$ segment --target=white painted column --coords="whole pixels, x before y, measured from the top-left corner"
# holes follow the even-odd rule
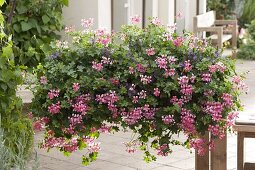
[[[176,16],[178,13],[182,13],[184,17],[184,19],[176,19],[177,28],[177,32],[178,34],[182,34],[182,33],[185,28],[185,17],[187,14],[187,12],[185,10],[185,5],[186,7],[185,2],[187,0],[176,0]]]
[[[107,29],[109,31],[111,31],[112,28],[111,27],[111,0],[98,0],[98,26],[99,28],[103,27]]]
[[[152,0],[152,17],[158,17],[159,11],[158,13],[159,9],[159,1],[157,0]]]
[[[197,9],[197,4],[196,2],[198,1],[194,0],[185,0],[185,30],[192,32],[193,30],[193,17],[197,16],[196,15]]]
[[[175,5],[175,0],[168,0],[168,24],[173,25],[175,22],[175,7],[176,3]]]
[[[137,15],[141,17],[142,19],[143,11],[143,1],[141,0],[130,0],[129,4],[130,3],[129,7],[130,9],[130,13],[129,15],[131,16],[128,16],[129,21],[130,23],[130,17],[134,16]],[[141,28],[142,26],[142,22],[138,24]]]
[[[199,14],[207,13],[206,12],[206,3],[207,5],[206,0],[199,0]]]
[[[175,21],[175,15],[174,10],[175,6],[173,5],[175,5],[174,0],[159,0],[158,3],[158,16],[160,20],[161,20],[164,25],[171,24],[169,25],[173,25]]]

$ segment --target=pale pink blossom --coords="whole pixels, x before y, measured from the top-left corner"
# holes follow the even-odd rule
[[[155,49],[153,48],[148,48],[150,49],[146,49],[146,54],[149,56],[155,55]]]
[[[132,24],[136,24],[141,22],[141,17],[138,15],[136,15],[132,17],[131,16],[131,20]]]
[[[81,26],[85,27],[86,28],[93,26],[94,22],[94,19],[92,18],[88,18],[90,19],[82,19],[81,22]]]

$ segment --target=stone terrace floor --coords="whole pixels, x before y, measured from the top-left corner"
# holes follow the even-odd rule
[[[166,157],[159,157],[156,162],[148,163],[143,162],[143,156],[141,152],[137,152],[133,154],[130,154],[125,151],[125,147],[122,142],[128,142],[131,133],[127,132],[127,133],[120,132],[115,134],[102,134],[99,140],[101,143],[101,151],[97,161],[93,163],[87,167],[81,166],[81,157],[83,153],[82,151],[77,152],[72,154],[70,157],[66,157],[61,153],[55,150],[51,150],[48,154],[45,150],[38,149],[37,146],[38,142],[42,139],[42,133],[35,133],[35,141],[34,148],[38,155],[40,167],[40,169],[45,170],[139,170],[193,170],[195,166],[194,160],[194,152],[190,154],[190,151],[178,146],[173,148],[173,152],[170,156]],[[245,110],[242,115],[255,110],[255,61],[246,61],[238,60],[237,67],[239,72],[250,71],[247,77],[246,82],[250,90],[248,94],[242,96],[242,100],[245,105]],[[228,134],[228,149],[227,153],[228,161],[228,170],[236,170],[236,155],[237,155],[236,151],[237,141],[235,134]],[[255,161],[255,156],[254,149],[255,151],[254,139],[246,139],[246,161],[250,162]],[[184,139],[182,135],[178,137]]]

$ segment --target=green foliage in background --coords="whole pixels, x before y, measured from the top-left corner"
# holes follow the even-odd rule
[[[14,64],[14,60],[12,47],[13,45],[11,36],[5,33],[5,21],[1,11],[0,12],[0,57],[0,127],[4,132],[4,143],[7,148],[17,155],[21,153],[20,149],[17,144],[19,140],[24,142],[20,143],[23,147],[22,154],[24,158],[27,158],[30,152],[30,149],[33,143],[33,135],[32,126],[30,120],[23,118],[21,113],[22,107],[22,102],[20,98],[16,97],[16,92],[17,86],[22,82],[20,68]],[[0,8],[5,2],[4,0],[0,0]],[[10,161],[12,162],[14,161],[10,157]]]
[[[216,18],[219,19],[228,19],[233,18],[234,14],[235,15],[234,11],[235,9],[235,5],[234,0],[207,0],[207,11],[213,10],[216,11]]]
[[[255,47],[254,49],[255,45],[255,20],[252,20],[250,24],[246,26],[249,28],[247,28],[247,32],[243,41],[245,42],[240,46],[240,51],[238,53],[238,57],[240,58],[252,60],[255,60]]]
[[[13,36],[15,62],[20,65],[35,66],[45,58],[45,52],[47,52],[49,48],[49,44],[53,39],[58,38],[57,32],[63,28],[62,19],[62,7],[68,5],[68,0],[7,0],[7,5],[5,5],[3,11],[5,14],[7,19],[7,23],[9,30]]]
[[[240,24],[243,28],[244,25],[244,28],[246,24],[250,24],[253,19],[255,19],[255,1],[253,0],[244,0],[245,3],[244,4],[243,12],[241,17],[240,20]]]

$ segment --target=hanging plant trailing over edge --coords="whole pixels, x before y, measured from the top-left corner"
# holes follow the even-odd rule
[[[133,152],[139,148],[144,152],[145,161],[157,160],[155,156],[150,152],[149,148],[155,149],[158,155],[165,156],[171,154],[173,145],[181,145],[187,148],[197,149],[200,156],[204,154],[208,145],[212,149],[214,145],[214,139],[223,138],[226,130],[230,128],[241,106],[239,98],[240,90],[245,87],[240,76],[236,74],[234,62],[230,57],[222,58],[220,52],[205,41],[197,38],[187,33],[182,37],[173,32],[173,27],[166,27],[160,23],[159,18],[153,18],[148,26],[143,30],[134,24],[140,21],[139,17],[132,18],[133,25],[123,26],[122,32],[110,34],[104,29],[90,30],[93,23],[92,19],[82,21],[85,31],[77,32],[67,29],[73,38],[71,45],[64,42],[57,41],[53,48],[52,54],[48,57],[43,69],[39,71],[40,80],[35,90],[32,106],[33,114],[38,117],[36,127],[41,130],[45,126],[45,137],[40,146],[46,149],[57,148],[67,155],[79,149],[87,149],[89,154],[82,157],[83,164],[87,165],[96,159],[100,149],[100,145],[96,140],[101,133],[108,133],[120,130],[120,126],[125,129],[129,129],[136,134],[131,141],[126,142],[127,152]],[[208,143],[200,136],[209,130],[212,134],[212,140]],[[188,140],[182,142],[172,136],[183,132]]]
[[[30,66],[35,66],[40,62],[44,61],[45,55],[48,51],[50,42],[59,37],[56,32],[63,30],[62,15],[62,8],[68,5],[68,0],[11,0],[7,0],[7,5],[4,5],[3,10],[5,14],[7,22],[9,33],[13,35],[14,49],[15,60],[16,64]]]

